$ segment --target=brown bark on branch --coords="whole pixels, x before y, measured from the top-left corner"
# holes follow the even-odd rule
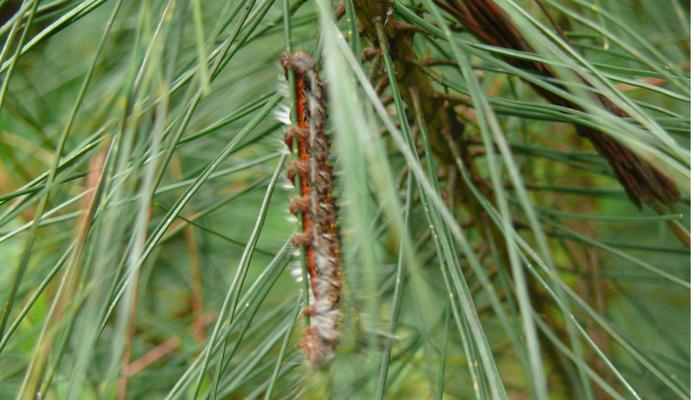
[[[643,160],[632,151],[611,137],[593,128],[577,124],[576,129],[580,136],[587,138],[593,146],[609,163],[616,177],[622,185],[631,201],[639,207],[644,203],[657,210],[662,210],[671,206],[679,200],[680,194],[675,184],[654,166]],[[468,30],[481,40],[491,45],[531,53],[535,52],[507,15],[493,0],[435,0],[435,3],[461,22]],[[514,66],[534,74],[550,78],[557,78],[556,73],[548,65],[532,60],[522,60],[505,57],[506,61]],[[529,83],[537,93],[551,103],[580,111],[580,107],[563,97],[536,85]],[[603,96],[597,96],[603,107],[618,117],[629,117],[626,113],[612,102]],[[563,86],[556,84],[560,89],[567,90]]]

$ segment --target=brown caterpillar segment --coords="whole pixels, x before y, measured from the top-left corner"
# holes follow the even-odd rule
[[[289,179],[294,185],[296,175],[301,177],[306,176],[309,170],[309,164],[308,160],[297,160],[289,165],[286,172],[287,179]]]
[[[307,358],[312,365],[318,367],[329,361],[333,356],[335,346],[340,335],[338,327],[341,315],[338,306],[342,281],[341,270],[342,259],[340,234],[337,224],[337,207],[333,196],[334,180],[332,169],[329,163],[330,151],[330,141],[325,131],[326,121],[325,95],[314,60],[302,51],[283,55],[280,60],[286,74],[292,70],[295,76],[295,106],[297,125],[287,129],[284,140],[289,149],[295,146],[298,159],[287,168],[287,178],[293,182],[299,177],[299,196],[292,200],[290,207],[291,213],[300,215],[302,231],[294,236],[293,243],[304,247],[306,269],[309,273],[310,293],[309,305],[302,313],[310,317],[311,325],[305,330],[301,344]]]
[[[304,139],[308,138],[308,130],[296,127],[289,127],[286,132],[284,138],[284,142],[288,147],[292,149],[293,145],[293,141],[296,137]]]
[[[296,215],[308,211],[310,201],[309,197],[296,197],[292,199],[292,200],[289,206],[289,213]]]

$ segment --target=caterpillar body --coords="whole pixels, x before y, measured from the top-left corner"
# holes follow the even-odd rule
[[[294,184],[299,177],[299,195],[292,200],[289,207],[291,213],[300,217],[302,228],[293,238],[293,245],[304,247],[304,260],[309,277],[310,295],[309,304],[302,313],[309,316],[311,325],[304,332],[301,345],[310,364],[316,367],[323,365],[333,358],[334,350],[340,335],[339,326],[341,315],[339,306],[342,278],[341,274],[342,260],[340,231],[337,226],[337,206],[333,196],[334,178],[330,162],[330,141],[325,131],[327,116],[325,104],[326,96],[314,60],[303,52],[283,54],[280,61],[285,73],[293,71],[295,78],[295,105],[297,124],[288,128],[284,138],[286,145],[297,153],[297,159],[287,167],[287,178]]]

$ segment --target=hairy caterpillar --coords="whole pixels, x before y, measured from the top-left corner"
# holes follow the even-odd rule
[[[299,215],[302,223],[302,231],[293,236],[293,245],[304,247],[305,262],[310,284],[310,302],[302,314],[311,316],[311,324],[304,333],[301,344],[310,363],[314,366],[322,365],[331,359],[340,334],[338,329],[341,316],[339,305],[342,278],[341,273],[342,255],[340,233],[336,224],[337,206],[333,197],[334,177],[329,163],[330,141],[325,132],[327,115],[325,105],[325,94],[313,59],[302,51],[283,55],[280,60],[286,74],[293,70],[295,77],[295,107],[298,125],[289,127],[285,134],[285,143],[291,150],[295,145],[298,159],[287,167],[287,178],[295,185],[295,179],[299,177],[299,196],[291,201],[289,209],[292,214]]]

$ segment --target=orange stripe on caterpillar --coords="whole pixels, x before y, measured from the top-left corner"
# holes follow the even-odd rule
[[[281,63],[286,73],[293,70],[295,77],[295,108],[298,125],[287,129],[284,140],[288,148],[296,147],[297,159],[287,168],[287,177],[294,183],[299,178],[299,195],[290,204],[290,213],[300,215],[302,230],[294,236],[292,244],[304,246],[306,268],[309,274],[310,292],[309,306],[302,313],[311,317],[311,325],[305,330],[301,344],[310,363],[317,367],[331,360],[339,335],[340,312],[339,306],[342,277],[341,272],[342,259],[340,234],[337,224],[337,208],[333,195],[334,177],[329,163],[330,143],[325,131],[327,114],[325,104],[325,95],[315,63],[306,53],[298,52],[281,56]]]

